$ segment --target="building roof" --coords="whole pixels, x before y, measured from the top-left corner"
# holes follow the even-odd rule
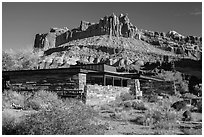
[[[160,81],[164,81],[164,80],[159,78],[147,76],[136,73],[118,72],[117,72],[115,67],[101,63],[97,64],[93,64],[81,65],[72,65],[68,68],[61,68],[45,69],[29,70],[25,70],[7,71],[3,71],[3,76],[18,75],[27,75],[44,74],[55,74],[64,73],[69,74],[67,73],[74,74],[80,73],[93,74],[111,75],[113,76],[137,79],[149,80]]]

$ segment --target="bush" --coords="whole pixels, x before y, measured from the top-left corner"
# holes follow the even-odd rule
[[[145,125],[146,123],[146,118],[144,116],[140,116],[138,117],[134,118],[136,119],[132,119],[129,121],[139,125]]]
[[[132,101],[132,105],[133,109],[140,110],[147,110],[147,109],[143,102],[138,102],[134,101],[133,103]]]
[[[32,109],[36,110],[43,109],[49,109],[47,110],[54,108],[52,107],[60,106],[58,105],[63,104],[63,101],[59,99],[57,94],[53,92],[45,91],[42,90],[37,92],[33,95],[33,97],[26,100],[25,104],[25,108],[28,109]]]
[[[177,128],[178,126],[178,124],[176,122],[178,118],[177,116],[178,114],[174,112],[170,111],[169,111],[153,110],[153,111],[146,113],[146,118],[148,118],[152,121],[150,123],[154,124],[152,126],[153,129],[164,129],[169,130],[167,129]]]
[[[21,131],[23,131],[24,127],[22,127],[22,124],[19,124],[15,122],[15,118],[8,115],[5,115],[3,112],[2,114],[2,134],[5,135],[13,135],[20,134]]]
[[[185,109],[187,104],[186,101],[178,101],[174,103],[173,103],[171,107],[178,111],[182,110],[180,109]]]
[[[3,117],[3,124],[2,126],[3,134],[24,135],[76,135],[84,134],[82,135],[91,134],[91,135],[98,134],[103,134],[103,125],[99,125],[89,122],[96,117],[97,117],[97,113],[87,106],[77,100],[67,100],[63,101],[57,97],[55,93],[44,91],[39,91],[34,95],[32,99],[30,98],[26,103],[26,107],[30,109],[37,108],[38,112],[27,115],[22,115],[22,120],[16,123],[14,120],[8,118],[7,116]]]
[[[128,108],[132,107],[132,105],[130,101],[125,101],[124,103],[124,107]]]
[[[122,101],[133,100],[134,98],[134,96],[129,93],[126,92],[126,93],[121,94],[120,97]]]
[[[3,109],[9,108],[13,108],[12,105],[13,104],[23,107],[24,105],[25,97],[21,94],[15,91],[9,90],[8,91],[4,91],[2,95],[2,105]]]
[[[90,125],[88,120],[94,116],[93,112],[84,106],[82,105],[73,105],[73,103],[71,103],[69,108],[62,106],[57,106],[60,108],[54,108],[51,110],[45,110],[38,112],[40,113],[33,114],[27,117],[24,123],[28,130],[24,133],[23,134],[44,135],[62,135],[67,134],[65,135],[73,134],[71,135],[90,134],[99,134],[99,129],[96,128],[100,128],[94,125]]]
[[[170,99],[166,99],[159,103],[158,102],[157,106],[152,107],[147,110],[145,114],[145,117],[150,119],[152,124],[152,128],[158,130],[163,129],[168,130],[166,129],[176,128],[178,127],[177,120],[180,120],[182,117],[182,113],[180,112],[174,111],[176,110],[171,109],[171,101]]]
[[[32,49],[21,49],[17,51],[10,50],[4,51],[2,53],[2,68],[4,71],[13,70],[20,70],[25,69],[23,70],[33,69],[37,69],[38,61],[39,57],[38,52],[34,53]]]
[[[158,100],[158,99],[157,95],[151,95],[148,100],[149,102],[154,103],[152,102],[157,102]]]

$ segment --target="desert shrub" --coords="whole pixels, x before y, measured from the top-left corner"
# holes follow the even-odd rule
[[[169,129],[176,128],[178,127],[177,120],[180,120],[182,117],[182,113],[174,110],[174,109],[171,108],[171,100],[169,99],[164,99],[163,101],[159,103],[155,106],[148,109],[145,113],[145,117],[151,120],[152,126],[152,128],[156,130],[165,129],[165,130]]]
[[[201,126],[196,128],[197,129],[193,128],[185,127],[180,127],[180,129],[183,133],[185,135],[202,135],[202,124]]]
[[[66,135],[70,134],[74,135],[79,134],[77,135],[84,134],[99,134],[99,130],[97,126],[89,124],[89,120],[94,116],[94,112],[88,108],[84,105],[76,104],[74,102],[70,102],[72,103],[63,104],[56,107],[52,108],[52,110],[43,110],[36,114],[32,114],[31,116],[27,117],[25,123],[26,127],[30,130],[25,133],[28,134],[36,134],[49,135],[47,134],[54,135],[61,135],[66,134]]]
[[[153,129],[157,130],[161,130],[162,129],[167,130],[174,129],[179,127],[179,124],[176,123],[171,121],[160,121],[160,122],[155,124],[153,128]]]
[[[132,103],[129,101],[125,101],[124,103],[124,107],[128,108],[132,107]]]
[[[11,135],[20,134],[20,132],[24,130],[24,127],[21,125],[15,122],[15,118],[10,116],[3,113],[2,114],[2,134],[5,135]]]
[[[182,110],[180,109],[185,109],[187,104],[186,101],[178,101],[174,103],[173,103],[171,107],[178,111]]]
[[[89,134],[103,134],[103,127],[102,125],[92,124],[91,125],[90,120],[97,116],[97,113],[95,112],[90,108],[82,103],[78,102],[78,100],[67,100],[63,101],[59,99],[57,100],[54,93],[43,92],[39,92],[38,94],[42,100],[41,99],[41,103],[45,105],[43,107],[41,106],[39,111],[37,113],[33,113],[29,115],[24,115],[24,116],[21,121],[17,124],[16,124],[12,121],[7,124],[4,121],[3,126],[3,133],[6,134],[12,134],[33,135],[74,135],[79,134],[77,135],[84,134],[82,135]],[[16,130],[16,128],[18,132],[12,132]],[[47,98],[43,95],[48,95]],[[40,98],[35,97],[38,99]]]
[[[24,104],[25,97],[21,94],[15,91],[9,90],[5,90],[2,94],[2,105],[3,109],[10,108],[12,108],[12,104],[19,105],[17,106],[22,106],[23,108]]]
[[[116,99],[112,101],[109,102],[108,105],[114,108],[119,107],[123,107],[124,106],[124,102],[122,100],[119,96],[116,96]]]
[[[102,105],[100,107],[100,111],[113,112],[114,112],[114,108],[111,106],[107,104]]]
[[[146,115],[147,118],[151,119],[152,127],[154,129],[170,129],[178,127],[178,124],[176,123],[177,117],[178,114],[175,112],[167,111],[155,110],[151,110],[151,112],[148,112]]]
[[[132,102],[132,108],[138,110],[147,110],[147,109],[143,102],[139,102],[136,101]]]
[[[62,99],[61,101],[56,93],[42,90],[41,90],[37,92],[32,96],[33,97],[28,99],[25,102],[25,108],[28,109],[32,109],[36,110],[43,109],[49,109],[47,110],[54,108],[52,107],[60,106],[58,105],[63,104],[62,101]]]
[[[127,92],[122,94],[121,93],[120,97],[122,101],[133,100],[134,98],[134,96]]]
[[[158,100],[157,95],[151,95],[148,100],[149,102],[154,103],[152,102],[157,102]]]
[[[140,125],[145,125],[146,124],[146,120],[148,120],[143,116],[139,116],[134,119],[131,119],[130,122]]]

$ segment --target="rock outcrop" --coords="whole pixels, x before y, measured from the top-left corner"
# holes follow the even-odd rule
[[[90,63],[105,63],[113,66],[122,68],[126,67],[133,68],[142,66],[148,62],[168,62],[175,58],[184,58],[186,57],[195,60],[200,60],[202,57],[202,38],[194,36],[184,36],[175,31],[163,32],[145,30],[139,29],[131,23],[127,15],[120,14],[119,17],[112,13],[112,15],[101,18],[98,23],[94,23],[83,21],[81,21],[79,27],[73,29],[63,28],[51,28],[49,32],[44,34],[36,34],[34,45],[35,51],[41,51],[43,57],[45,58],[40,59],[43,65],[39,68],[46,68],[65,67],[79,63],[89,64]],[[62,52],[67,54],[60,58],[54,58],[62,56]],[[168,55],[168,60],[164,59]],[[77,60],[72,58],[76,56]]]
[[[43,49],[45,51],[49,49],[57,47],[56,46],[56,38],[61,35],[67,31],[68,31],[68,28],[62,28],[64,29],[58,28],[50,28],[50,31],[48,33],[42,34],[36,34],[35,38],[34,47],[34,48]]]
[[[100,19],[98,23],[92,23],[84,21],[81,21],[80,26],[77,28],[70,30],[66,28],[62,29],[55,28],[51,28],[49,33],[45,34],[36,34],[34,47],[46,50],[50,48],[57,47],[63,44],[73,40],[85,38],[95,36],[103,35],[107,35],[119,37],[127,37],[140,39],[140,34],[136,26],[134,26],[131,24],[129,19],[127,15],[120,14],[120,16],[119,17],[114,14],[110,15],[112,16],[104,16],[106,17]]]
[[[183,57],[189,57],[195,60],[199,60],[201,59],[202,49],[202,39],[201,37],[193,36],[184,36],[175,31],[170,31],[166,33],[160,32],[156,32],[144,30],[140,30],[142,31],[141,41],[142,40],[156,47],[164,50],[169,51]]]

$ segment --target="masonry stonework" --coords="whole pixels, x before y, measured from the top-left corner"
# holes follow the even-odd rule
[[[87,88],[87,93],[86,100],[86,104],[91,105],[98,105],[107,103],[116,99],[116,97],[117,97],[122,93],[129,92],[129,87],[125,87],[109,86],[93,85],[88,85],[86,86]]]
[[[131,88],[130,89],[130,93],[132,93],[135,97],[136,99],[142,96],[142,91],[140,89],[140,83],[138,79],[129,79],[127,82],[127,87]]]

